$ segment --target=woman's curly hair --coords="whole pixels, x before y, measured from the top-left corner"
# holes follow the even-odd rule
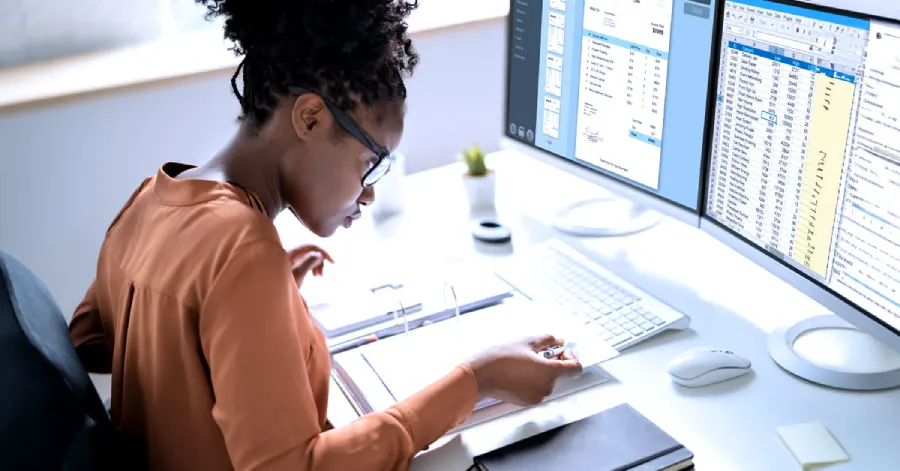
[[[407,97],[403,79],[410,76],[418,62],[418,57],[407,34],[406,18],[417,6],[417,1],[393,0],[194,0],[207,7],[207,18],[225,16],[225,38],[235,43],[231,50],[245,58],[232,79],[232,86],[242,108],[241,119],[249,117],[257,124],[263,124],[277,104],[277,97],[289,95],[288,86],[302,87],[320,93],[345,111],[351,111],[358,105],[371,105],[381,100],[401,102]],[[243,81],[242,92],[238,86],[238,75]]]

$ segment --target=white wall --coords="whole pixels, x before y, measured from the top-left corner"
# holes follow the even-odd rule
[[[232,135],[238,107],[229,87],[230,73],[224,73],[86,97],[0,113],[0,248],[23,261],[45,281],[67,315],[75,308],[93,277],[97,254],[109,222],[143,178],[155,172],[160,164],[171,160],[197,164],[207,161]],[[489,150],[495,148],[501,132],[505,65],[505,19],[421,34],[414,42],[422,56],[420,68],[408,85],[410,95],[407,128],[401,148],[407,158],[407,172],[416,172],[452,161],[459,149],[477,140]]]
[[[126,4],[118,0],[0,0],[0,67],[7,67],[84,53],[110,49],[156,39],[167,34],[204,27],[215,27],[219,22],[204,22],[205,8],[189,0],[129,0]]]

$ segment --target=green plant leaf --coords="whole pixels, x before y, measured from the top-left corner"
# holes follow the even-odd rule
[[[469,148],[462,151],[462,159],[466,164],[468,168],[468,175],[473,176],[485,176],[489,171],[485,162],[486,156],[478,144],[474,144]]]

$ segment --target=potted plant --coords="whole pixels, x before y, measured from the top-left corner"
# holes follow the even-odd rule
[[[477,144],[462,151],[462,159],[468,169],[463,176],[468,199],[472,210],[491,209],[494,207],[495,192],[495,175],[494,171],[488,168],[485,161],[486,155]]]

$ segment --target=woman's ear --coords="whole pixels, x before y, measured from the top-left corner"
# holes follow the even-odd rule
[[[314,94],[308,93],[298,97],[294,102],[291,114],[291,119],[295,134],[299,139],[304,140],[308,139],[310,133],[320,124],[322,115],[325,109],[324,102]]]

